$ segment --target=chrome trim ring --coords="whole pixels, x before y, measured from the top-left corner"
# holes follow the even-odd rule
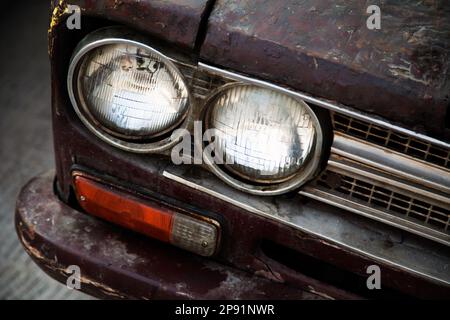
[[[301,104],[309,113],[314,124],[315,130],[315,135],[313,145],[313,149],[308,157],[303,168],[292,175],[280,181],[273,181],[272,183],[258,184],[252,184],[241,179],[236,179],[225,171],[221,166],[217,165],[208,153],[203,153],[203,159],[208,168],[219,178],[229,185],[239,190],[256,195],[264,195],[268,196],[277,195],[291,191],[301,186],[315,176],[318,171],[322,158],[323,152],[323,133],[321,123],[315,113],[308,104],[294,95],[286,94]],[[213,91],[205,100],[200,114],[200,118],[205,124],[205,129],[209,128],[207,116],[212,102],[224,91],[237,86],[255,86],[255,84],[238,82],[225,85]],[[203,141],[195,141],[197,150],[203,150],[204,146]]]
[[[179,128],[187,128],[189,118],[192,113],[192,97],[188,86],[183,75],[169,57],[147,44],[147,39],[134,33],[123,27],[109,27],[100,29],[89,34],[78,44],[71,58],[67,78],[67,85],[69,96],[76,114],[87,128],[99,138],[111,145],[124,150],[139,153],[149,153],[160,152],[170,148],[180,141],[181,137],[181,133],[174,132],[171,136],[161,137],[160,141],[157,137]],[[94,49],[109,44],[123,44],[132,45],[147,50],[156,55],[166,64],[178,73],[188,92],[188,106],[186,111],[174,125],[153,136],[155,141],[138,143],[132,140],[122,139],[117,135],[112,134],[102,126],[93,122],[94,117],[90,113],[83,100],[79,97],[78,86],[78,74],[79,68],[83,59],[87,53]]]

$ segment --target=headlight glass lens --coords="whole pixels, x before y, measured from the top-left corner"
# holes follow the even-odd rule
[[[158,55],[144,48],[129,44],[108,44],[96,48],[87,53],[81,63],[77,79],[78,95],[81,100],[84,112],[91,116],[91,119],[109,133],[118,137],[134,139],[146,138],[161,134],[173,128],[182,121],[187,111],[189,103],[189,97],[187,88],[178,70]]]
[[[293,175],[300,171],[307,161],[314,147],[316,133],[316,129],[309,110],[305,103],[282,93],[267,89],[249,85],[233,86],[222,92],[213,100],[207,115],[208,128],[215,128],[215,144],[225,161],[225,166],[232,172],[253,182],[268,183],[287,180]]]

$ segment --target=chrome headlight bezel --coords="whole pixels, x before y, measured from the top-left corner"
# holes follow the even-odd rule
[[[213,158],[207,153],[203,153],[203,159],[205,163],[213,173],[226,183],[231,186],[239,190],[256,195],[277,195],[289,192],[299,187],[314,177],[320,168],[323,151],[323,131],[321,123],[313,109],[304,101],[295,96],[285,93],[301,104],[309,113],[314,124],[315,128],[314,146],[310,153],[309,158],[304,167],[299,171],[284,179],[278,180],[274,180],[270,183],[249,182],[245,177],[236,177],[236,174],[231,173],[222,165],[216,164]],[[225,91],[238,86],[252,86],[261,87],[250,83],[244,83],[240,82],[227,84],[216,89],[204,101],[200,115],[200,119],[205,125],[205,130],[210,128],[208,121],[209,113],[213,102]],[[200,146],[197,141],[197,148],[203,149],[205,145],[202,141]],[[265,88],[269,90],[274,90],[271,88]]]
[[[124,27],[106,27],[95,31],[87,35],[77,46],[71,58],[67,78],[67,84],[69,96],[76,113],[88,130],[105,142],[120,149],[136,153],[154,153],[168,156],[171,149],[184,138],[186,132],[193,134],[196,147],[203,151],[204,145],[202,139],[196,139],[193,130],[194,121],[199,120],[208,126],[205,115],[211,102],[216,99],[219,94],[233,86],[255,86],[260,87],[284,94],[295,100],[308,110],[315,127],[315,140],[314,147],[309,154],[304,167],[290,175],[279,179],[267,179],[263,182],[259,181],[252,181],[227,170],[221,165],[217,165],[207,154],[203,154],[203,167],[214,174],[224,182],[232,187],[250,194],[271,196],[286,193],[299,188],[304,184],[315,177],[323,166],[328,155],[332,139],[329,128],[329,114],[324,110],[308,105],[311,101],[296,93],[282,87],[225,71],[217,72],[216,68],[194,61],[190,57],[174,51],[168,51],[166,46],[138,34]],[[86,54],[96,48],[110,44],[122,44],[131,45],[142,48],[156,55],[179,74],[187,90],[189,101],[187,109],[180,122],[148,140],[135,140],[111,134],[100,125],[87,116],[77,93],[77,81],[79,68]],[[206,95],[203,89],[199,91],[195,76],[197,72],[222,78],[220,85],[214,87],[215,83],[210,82],[211,87]]]
[[[177,135],[176,131],[170,136],[170,132],[178,128],[188,128],[188,120],[192,112],[192,97],[183,75],[170,58],[148,44],[148,40],[146,38],[131,32],[127,29],[122,27],[109,27],[100,29],[89,34],[78,44],[71,58],[68,71],[67,80],[67,85],[69,97],[76,113],[86,127],[99,138],[107,143],[123,150],[140,153],[149,153],[160,152],[170,148],[181,140],[181,135]],[[95,118],[90,112],[83,97],[80,96],[79,81],[79,70],[85,56],[94,49],[110,44],[120,44],[131,45],[148,51],[155,55],[179,75],[180,79],[187,89],[188,99],[188,105],[185,112],[174,124],[155,134],[150,138],[144,138],[140,139],[132,136],[128,136],[118,133],[112,133],[111,130],[102,125]]]

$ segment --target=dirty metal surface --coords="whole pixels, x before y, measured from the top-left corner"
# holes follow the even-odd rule
[[[60,0],[53,1],[56,10],[52,22],[52,29],[66,17],[64,14],[68,4],[80,6],[82,16],[93,16],[104,19],[110,20],[119,24],[124,24],[145,32],[150,35],[177,46],[181,49],[189,50],[194,48],[196,38],[202,18],[207,7],[208,0],[143,0],[139,1],[131,0],[102,0],[98,1],[90,0],[74,0],[70,1]]]
[[[78,121],[68,120],[71,116],[65,113],[61,100],[54,105],[59,111],[59,117],[55,118],[55,124],[61,133],[58,137],[58,180],[62,198],[68,199],[72,176],[71,169],[85,170],[109,182],[117,184],[140,193],[161,197],[165,196],[179,201],[178,206],[194,206],[208,213],[216,213],[218,218],[223,217],[224,234],[221,249],[217,258],[226,263],[253,273],[261,271],[278,275],[284,282],[300,286],[311,285],[317,291],[333,297],[348,297],[348,293],[340,292],[328,284],[303,276],[301,272],[293,271],[284,266],[265,261],[265,257],[258,254],[258,249],[261,239],[268,239],[285,245],[299,251],[359,275],[364,276],[367,265],[375,263],[372,259],[313,235],[307,232],[295,231],[288,225],[268,219],[206,193],[166,178],[163,174],[171,164],[165,159],[154,156],[149,157],[117,150],[103,143],[90,134]],[[201,169],[183,166],[182,170],[199,181],[210,183],[211,189],[261,210],[267,210],[275,215],[297,215],[302,223],[317,221],[318,217],[323,217],[323,228],[335,229],[336,235],[345,238],[354,238],[351,233],[342,232],[341,224],[355,224],[363,233],[359,234],[367,247],[387,248],[384,253],[396,259],[404,244],[414,240],[412,235],[405,234],[374,222],[370,222],[355,215],[313,202],[306,203],[302,198],[289,196],[261,198],[240,193],[234,189],[227,187],[211,174]],[[426,297],[435,296],[439,292],[448,292],[449,288],[427,280],[388,264],[383,264],[384,283],[406,291],[413,295]],[[325,218],[327,210],[335,212],[336,221]],[[420,250],[420,243],[411,247],[412,251]],[[71,144],[63,144],[62,140],[70,138]],[[431,261],[425,261],[429,266]],[[336,218],[341,217],[343,222]]]
[[[450,132],[445,119],[449,108],[450,74],[450,2],[445,0],[418,1],[388,0],[380,4],[381,14],[381,30],[370,30],[365,26],[368,15],[365,10],[371,3],[366,1],[288,0],[276,2],[264,0],[258,1],[217,0],[209,19],[207,35],[201,50],[201,57],[204,61],[271,81],[320,97],[338,102],[385,118],[405,125],[414,130],[450,141]]]
[[[86,25],[77,36],[72,30],[68,37],[66,30],[55,28],[54,54],[52,60],[53,92],[53,112],[55,139],[56,165],[60,195],[65,201],[69,198],[71,182],[71,171],[75,166],[84,168],[101,177],[119,182],[132,190],[140,188],[145,192],[154,193],[174,199],[185,205],[190,204],[210,212],[222,215],[227,225],[228,236],[224,238],[223,249],[218,260],[245,271],[307,289],[309,285],[323,297],[350,297],[348,293],[302,274],[276,262],[267,260],[257,252],[260,239],[265,238],[284,244],[294,249],[360,276],[366,276],[365,270],[366,266],[373,263],[371,259],[347,249],[332,244],[322,239],[303,232],[294,232],[287,226],[267,220],[197,190],[191,190],[162,176],[170,162],[161,157],[153,155],[138,155],[118,150],[100,141],[86,130],[75,114],[66,93],[65,80],[66,68],[71,53],[82,34],[90,31]],[[383,272],[386,276],[385,281],[395,288],[406,291],[412,295],[426,297],[435,296],[449,289],[412,275],[387,264]],[[146,243],[147,250],[154,250],[156,256],[176,249],[165,246],[163,251],[149,244],[140,237],[131,237],[122,229],[119,234],[133,243]],[[403,239],[395,235],[391,240],[390,236],[383,243],[389,249],[403,243]],[[274,212],[280,211],[278,199],[267,199],[274,201],[269,207]],[[176,250],[179,254],[168,263],[178,263],[187,254]],[[106,269],[101,279],[115,278]],[[296,199],[300,214],[303,209],[302,199]],[[192,170],[193,174],[203,179],[201,171]],[[245,64],[249,57],[242,55],[240,59]],[[219,62],[228,56],[214,56]],[[149,293],[144,288],[137,286],[139,292]],[[243,42],[239,45],[242,51],[248,44]],[[262,72],[271,66],[268,59],[266,69],[257,69]],[[225,51],[229,44],[225,42],[221,44]],[[117,291],[115,285],[109,283],[108,287]],[[241,64],[235,62],[237,66],[236,70],[241,71]],[[366,227],[366,222],[361,220],[361,227]],[[54,272],[54,276],[62,278],[61,274]],[[103,237],[109,234],[105,227]],[[96,279],[87,276],[87,282]],[[166,293],[159,291],[157,298]],[[153,270],[163,270],[160,265]],[[81,215],[82,219],[94,219]],[[243,228],[248,228],[249,232],[242,232]],[[216,182],[215,188],[220,188],[220,184]],[[270,73],[274,78],[278,73]],[[255,54],[252,48],[248,53]],[[264,73],[257,73],[262,78]],[[373,243],[369,236],[368,242]],[[288,196],[282,201],[288,201]],[[144,246],[140,244],[134,248]]]
[[[16,226],[19,237],[25,249],[35,262],[49,274],[61,281],[65,281],[68,275],[65,271],[68,265],[79,265],[81,270],[81,290],[101,298],[125,298],[154,299],[163,298],[200,299],[320,299],[320,296],[274,282],[236,270],[167,245],[148,239],[72,209],[58,200],[53,191],[54,171],[50,171],[31,180],[24,188],[18,198],[16,216]]]

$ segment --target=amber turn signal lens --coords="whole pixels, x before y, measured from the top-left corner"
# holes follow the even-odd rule
[[[171,210],[171,209],[160,206],[155,203],[150,204],[126,193],[102,184],[84,176],[76,175],[74,179],[76,192],[77,197],[81,206],[86,212],[109,221],[146,235],[164,242],[167,242],[179,247],[204,256],[210,256],[215,253],[219,236],[219,225],[215,220],[198,218]]]

